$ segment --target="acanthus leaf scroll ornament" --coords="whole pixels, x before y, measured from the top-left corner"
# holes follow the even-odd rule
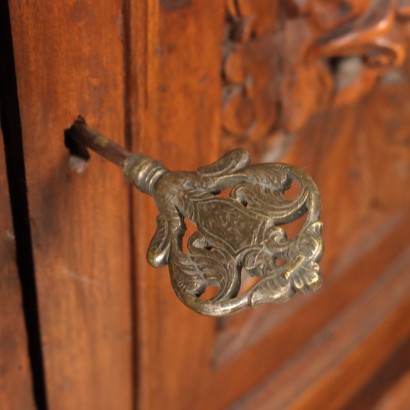
[[[390,69],[400,66],[406,55],[406,42],[404,26],[410,16],[409,0],[291,0],[284,2],[273,0],[256,1],[248,0],[226,0],[226,37],[224,41],[223,67],[222,125],[224,149],[240,145],[257,154],[261,153],[269,140],[277,131],[292,132],[299,130],[314,113],[350,103],[360,98],[372,89],[380,78]]]
[[[147,257],[150,264],[156,267],[168,264],[172,285],[178,297],[185,305],[201,314],[213,316],[226,316],[260,304],[285,302],[296,293],[305,293],[317,290],[321,285],[321,276],[318,264],[323,252],[320,216],[320,195],[312,179],[303,171],[292,166],[280,163],[249,165],[249,154],[238,148],[211,165],[200,168],[195,172],[169,172],[154,160],[148,159],[141,162],[140,156],[131,156],[124,167],[125,175],[138,187],[151,194],[155,200],[160,213],[157,219],[157,230],[148,248]],[[289,239],[283,226],[305,216],[306,220],[300,232],[293,238]],[[249,289],[240,294],[242,270],[260,280]],[[183,250],[183,239],[186,230],[185,223],[186,218],[195,224],[196,232],[188,239],[187,250]],[[295,199],[289,200],[284,195],[293,182],[300,185],[300,191]],[[218,287],[218,293],[210,300],[200,298],[208,287]],[[228,197],[218,196],[221,192],[230,189]]]
[[[223,85],[222,92],[222,142],[224,151],[233,147],[241,146],[255,153],[259,153],[262,149],[266,140],[274,129],[278,119],[277,103],[279,99],[278,92],[278,79],[279,55],[276,40],[276,34],[280,27],[279,10],[279,4],[278,0],[248,1],[227,0],[226,5],[226,14],[225,37],[223,43],[222,72]]]

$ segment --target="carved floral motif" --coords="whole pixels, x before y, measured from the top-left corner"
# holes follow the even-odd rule
[[[277,101],[279,101],[277,79],[279,54],[276,43],[276,33],[279,28],[279,2],[275,0],[249,1],[232,1],[227,1],[226,30],[226,37],[224,42],[223,73],[224,83],[222,99],[222,114],[223,142],[228,149],[240,145],[257,152],[259,146],[263,146],[265,138],[275,129],[278,116]]]
[[[223,73],[224,83],[222,106],[223,127],[225,147],[241,144],[257,152],[265,144],[268,137],[278,130],[292,132],[301,128],[313,113],[351,102],[361,97],[372,88],[380,77],[390,68],[399,66],[405,58],[405,41],[403,30],[399,29],[410,15],[410,2],[405,0],[291,0],[284,2],[269,0],[255,2],[250,0],[227,0],[227,33],[224,46]]]

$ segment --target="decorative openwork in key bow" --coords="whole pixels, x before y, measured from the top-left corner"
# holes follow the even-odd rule
[[[321,276],[318,264],[323,253],[320,195],[314,182],[304,171],[287,164],[277,163],[250,165],[248,152],[239,149],[231,151],[213,164],[200,168],[195,172],[170,172],[157,161],[141,154],[132,154],[90,129],[82,121],[76,121],[66,133],[68,144],[72,149],[78,143],[87,146],[123,168],[127,178],[140,190],[153,196],[159,210],[156,232],[148,248],[147,259],[151,265],[158,267],[168,264],[173,288],[181,301],[190,308],[202,314],[214,316],[228,315],[259,304],[284,302],[297,292],[304,293],[317,290],[321,285]],[[306,215],[303,227],[296,236],[289,240],[282,226]],[[252,287],[240,294],[242,271],[260,279]],[[183,251],[183,238],[186,231],[184,219],[192,220],[197,230],[188,240],[187,250]],[[284,194],[295,180],[301,187],[296,199],[288,200]],[[219,287],[218,293],[210,300],[200,299],[208,286]],[[228,197],[217,196],[223,191],[230,189]]]

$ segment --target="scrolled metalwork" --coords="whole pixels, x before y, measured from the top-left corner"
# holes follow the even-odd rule
[[[320,194],[313,180],[302,170],[287,164],[277,163],[249,165],[249,155],[245,150],[237,149],[230,152],[214,163],[200,168],[195,172],[169,172],[158,161],[136,154],[129,157],[124,167],[125,175],[140,189],[153,195],[158,208],[157,229],[148,248],[147,259],[152,266],[159,267],[168,264],[173,288],[179,298],[185,305],[199,313],[212,316],[226,316],[260,304],[285,302],[293,295],[317,290],[322,284],[319,262],[323,252]],[[306,218],[300,231],[294,238],[289,239],[283,226],[302,217]],[[242,271],[260,280],[240,294]],[[192,221],[196,227],[196,232],[187,240],[187,251],[183,250],[183,240],[186,230],[185,219]],[[295,199],[286,199],[285,193],[294,181],[300,185],[300,191]],[[204,300],[201,296],[209,286],[220,288],[218,292],[211,300]],[[218,194],[230,188],[229,196],[223,198]]]
[[[240,149],[231,151],[214,163],[192,172],[170,172],[158,161],[142,154],[133,154],[89,127],[81,117],[65,132],[66,144],[72,155],[87,161],[89,157],[86,147],[122,168],[126,177],[141,191],[153,196],[158,208],[157,229],[148,248],[147,259],[152,266],[159,267],[168,264],[173,288],[179,298],[185,305],[199,313],[212,316],[226,316],[261,304],[285,302],[296,293],[305,293],[317,290],[322,284],[319,264],[323,251],[320,195],[313,180],[302,170],[287,164],[277,163],[249,165],[249,153]],[[302,227],[296,236],[289,238],[285,229],[285,225],[304,217]],[[183,245],[186,232],[185,220],[191,220],[197,229],[188,239],[186,249]],[[241,292],[243,271],[258,281]],[[297,183],[301,187],[295,199],[288,199],[285,193],[293,183]],[[218,293],[208,301],[203,296],[208,287],[218,287]],[[229,191],[228,197],[220,194]]]

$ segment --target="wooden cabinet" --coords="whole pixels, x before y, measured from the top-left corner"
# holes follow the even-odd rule
[[[2,116],[5,150],[0,155],[1,210],[0,289],[0,408],[19,409],[41,407],[45,398],[49,409],[309,409],[370,408],[377,403],[384,408],[398,409],[409,388],[410,327],[409,170],[410,89],[409,8],[406,1],[301,1],[99,0],[78,0],[21,2],[9,0],[9,8],[2,6],[3,37]],[[155,227],[156,209],[151,199],[133,190],[115,167],[94,155],[84,175],[72,173],[63,133],[80,114],[88,124],[133,151],[157,157],[170,169],[193,169],[211,162],[232,147],[246,147],[257,161],[278,160],[303,167],[315,178],[322,196],[326,251],[322,264],[325,282],[319,293],[297,297],[287,304],[265,306],[231,317],[218,319],[200,316],[183,306],[171,290],[167,269],[152,269],[144,257]],[[17,245],[22,250],[15,265],[13,246],[6,239],[13,235],[7,192],[9,186]],[[8,181],[5,169],[5,156],[9,165]],[[11,163],[24,166],[13,172]],[[31,274],[36,286],[27,286]],[[26,339],[32,342],[29,356]],[[34,393],[31,379],[35,374]]]

